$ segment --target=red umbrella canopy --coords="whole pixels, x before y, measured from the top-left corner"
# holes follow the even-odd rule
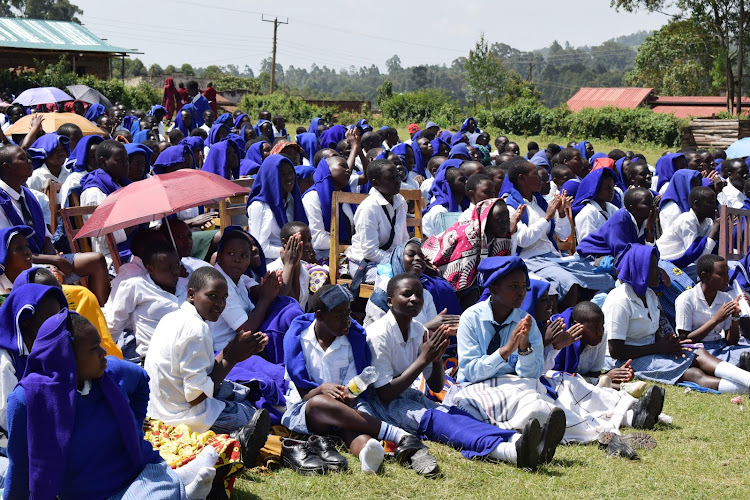
[[[204,171],[183,169],[171,173],[156,175],[144,180],[132,183],[110,195],[97,208],[81,229],[76,238],[101,236],[117,230],[160,219],[186,209],[217,202],[231,196],[250,191],[218,175]]]

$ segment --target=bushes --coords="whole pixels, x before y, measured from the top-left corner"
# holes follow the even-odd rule
[[[399,94],[394,94],[379,103],[384,119],[399,123],[409,123],[414,122],[422,124],[429,120],[434,121],[443,127],[462,122],[462,112],[455,99],[440,90],[432,89],[426,89],[413,92],[407,92]]]
[[[257,117],[260,111],[269,110],[273,115],[278,114],[284,116],[288,122],[299,123],[309,122],[313,117],[322,117],[326,122],[331,122],[336,111],[335,108],[309,105],[302,99],[298,97],[288,96],[281,93],[276,93],[271,95],[244,95],[239,104],[238,108],[252,117]]]

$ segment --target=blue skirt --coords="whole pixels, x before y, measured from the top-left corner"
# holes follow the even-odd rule
[[[671,355],[661,354],[654,354],[632,359],[631,366],[634,372],[636,378],[645,380],[673,385],[681,378],[687,369],[691,366],[696,354],[692,352],[684,352],[684,358]],[[610,369],[621,366],[626,361],[616,360],[607,355],[606,362]]]
[[[729,346],[724,339],[711,342],[704,342],[704,347],[708,352],[716,357],[721,361],[725,361],[733,365],[738,365],[742,352],[750,352],[750,342],[742,336],[736,345]]]

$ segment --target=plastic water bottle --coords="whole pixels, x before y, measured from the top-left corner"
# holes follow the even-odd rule
[[[358,375],[353,378],[347,385],[347,389],[353,397],[357,397],[367,389],[369,385],[377,380],[378,374],[375,368],[371,366],[368,366]]]

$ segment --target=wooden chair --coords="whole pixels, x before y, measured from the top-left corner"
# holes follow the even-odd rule
[[[75,253],[92,251],[92,246],[89,238],[76,239],[75,237],[78,233],[84,222],[84,216],[91,216],[97,207],[95,204],[88,206],[79,206],[60,209],[62,221],[70,246],[72,252]],[[116,242],[112,233],[106,234],[106,239],[115,271],[117,273],[122,264]]]
[[[567,207],[565,210],[568,220],[570,224],[571,230],[570,236],[564,240],[560,240],[556,235],[554,236],[559,250],[561,252],[567,252],[569,256],[575,254],[577,245],[575,229],[574,220],[571,207]]]
[[[251,190],[254,182],[254,178],[244,177],[231,181],[241,187],[246,189]]]
[[[220,231],[223,235],[223,230],[239,218],[242,223],[238,224],[246,228],[247,226],[247,214],[246,207],[248,194],[242,194],[226,198],[226,199],[218,203],[218,208],[220,224]]]
[[[718,248],[718,255],[728,260],[740,260],[746,255],[750,246],[750,210],[733,208],[723,205],[720,207],[720,226]]]
[[[50,181],[49,185],[44,189],[44,193],[48,198],[51,217],[50,232],[54,235],[56,228],[58,219],[60,215],[61,204],[61,200],[59,200],[60,195],[61,183]]]
[[[332,198],[331,223],[330,229],[331,239],[329,258],[329,279],[331,284],[350,284],[352,279],[341,279],[339,276],[339,257],[351,245],[340,242],[339,227],[339,207],[343,204],[360,204],[367,198],[368,194],[353,193],[338,191],[334,191]],[[363,298],[369,298],[372,294],[374,290],[374,285],[362,283],[360,287],[360,291],[359,296]]]
[[[425,201],[420,190],[401,190],[400,193],[408,203],[413,201],[414,209],[414,213],[408,213],[406,222],[407,228],[414,228],[414,236],[421,239],[423,238],[422,225],[422,212],[425,207]]]

